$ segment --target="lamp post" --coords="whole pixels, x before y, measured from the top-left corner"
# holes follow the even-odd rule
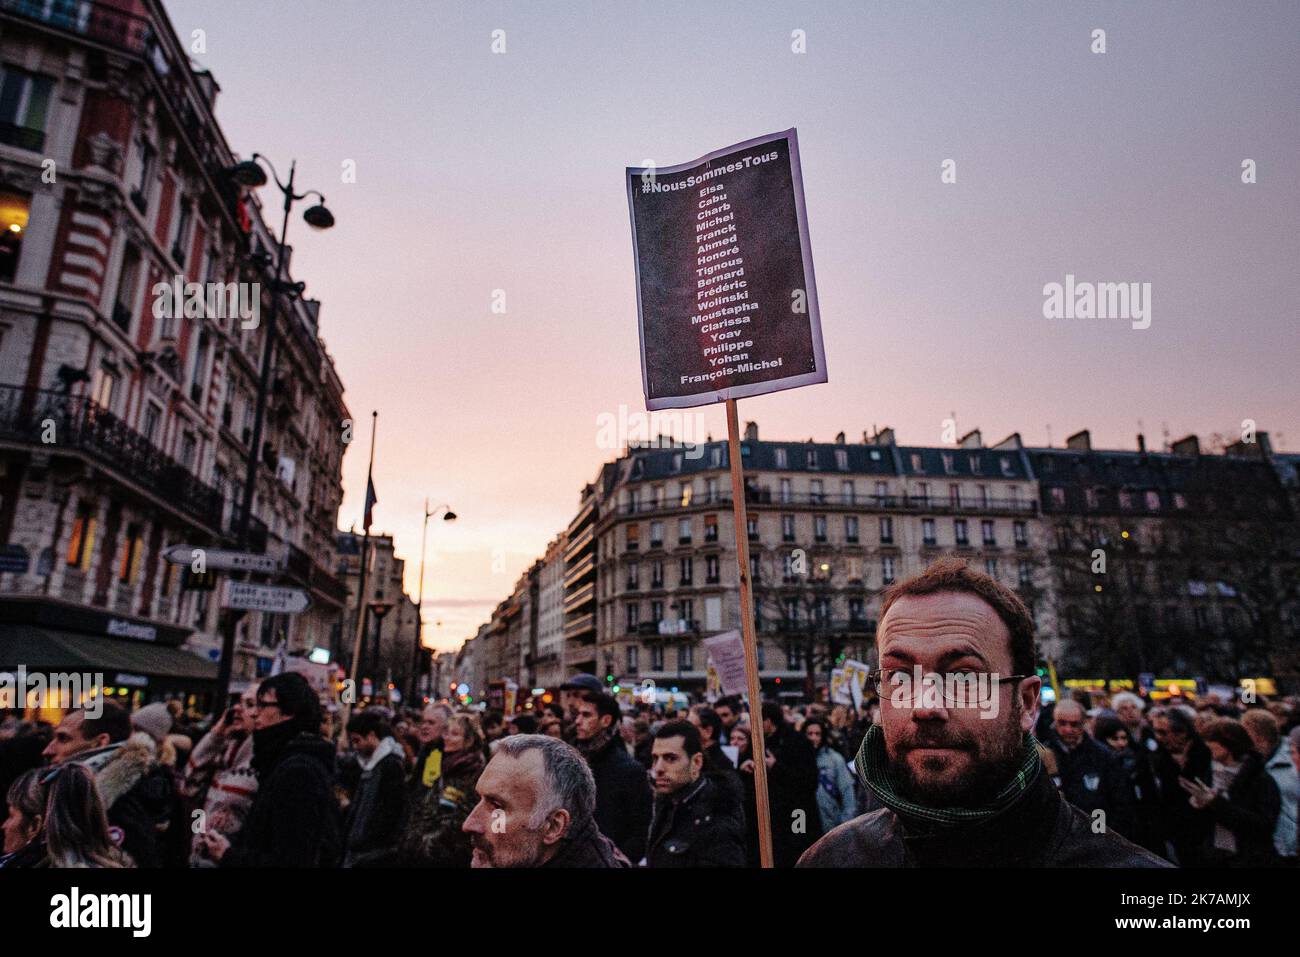
[[[292,162],[287,183],[282,183],[270,161],[259,153],[254,153],[251,159],[240,162],[225,171],[231,180],[241,186],[255,188],[266,185],[269,179],[259,162],[271,170],[271,176],[283,196],[283,220],[277,247],[276,273],[272,285],[250,446],[248,451],[242,499],[235,531],[236,550],[243,551],[247,545],[271,371],[274,366],[275,335],[280,292],[301,292],[301,285],[285,285],[287,227],[294,203],[315,194],[320,202],[304,211],[304,221],[314,229],[323,230],[334,226],[334,217],[325,206],[325,196],[314,190],[299,194],[294,191],[296,161]],[[227,611],[217,683],[218,710],[228,699],[239,613]]]
[[[424,508],[420,568],[420,577],[417,604],[417,629],[412,666],[412,675],[408,690],[407,701],[413,701],[418,691],[419,680],[422,669],[424,650],[422,642],[423,630],[423,597],[425,573],[425,554],[429,519],[440,511],[444,512],[442,521],[456,521],[457,515],[448,505],[444,504],[430,510],[426,497]]]

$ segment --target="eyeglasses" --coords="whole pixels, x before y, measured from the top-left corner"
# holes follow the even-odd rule
[[[910,703],[924,693],[927,683],[935,688],[948,705],[967,705],[988,699],[1003,684],[1027,679],[1029,675],[998,676],[992,673],[969,670],[950,672],[923,672],[915,667],[911,669],[897,668],[878,669],[867,674],[868,683],[882,699],[888,696],[892,700],[901,697],[904,703]],[[920,682],[915,680],[919,672]]]

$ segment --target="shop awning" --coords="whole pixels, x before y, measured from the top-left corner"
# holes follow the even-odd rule
[[[69,632],[23,624],[0,624],[0,669],[12,670],[21,665],[29,671],[67,671],[103,673],[107,682],[111,684],[115,673],[121,672],[153,677],[215,682],[219,665],[182,649],[139,641]]]

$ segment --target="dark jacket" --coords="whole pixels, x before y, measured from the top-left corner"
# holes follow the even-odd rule
[[[360,764],[361,773],[348,809],[346,846],[343,867],[372,866],[385,863],[394,853],[405,817],[407,806],[404,751],[393,737],[385,737],[368,763]]]
[[[1080,742],[1073,750],[1068,749],[1058,736],[1054,735],[1049,744],[1056,757],[1060,789],[1067,801],[1092,817],[1095,811],[1103,811],[1105,826],[1130,839],[1137,839],[1135,800],[1121,761],[1110,748],[1085,733]]]
[[[334,745],[316,733],[295,730],[292,721],[255,731],[252,765],[259,778],[259,788],[244,826],[220,861],[223,867],[335,867],[339,862],[342,842],[338,806],[333,793],[334,771]]]
[[[1179,777],[1185,777],[1212,784],[1212,757],[1207,745],[1197,737],[1192,743],[1184,766],[1180,768],[1172,756],[1162,747],[1155,752],[1152,764],[1159,792],[1160,822],[1163,837],[1170,847],[1180,867],[1198,866],[1206,863],[1205,856],[1213,832],[1214,822],[1208,810],[1197,810],[1191,806],[1188,794],[1179,783]]]
[[[1261,758],[1252,751],[1244,759],[1226,794],[1216,797],[1208,809],[1215,824],[1223,827],[1232,833],[1236,843],[1236,854],[1228,854],[1215,848],[1207,852],[1208,861],[1242,867],[1268,866],[1276,863],[1276,851],[1273,836],[1281,806],[1280,791]]]
[[[740,803],[734,794],[723,789],[707,776],[701,776],[698,781],[682,789],[684,794],[657,797],[647,844],[646,861],[650,868],[745,867],[745,842],[744,819]]]
[[[124,741],[80,755],[74,760],[90,769],[95,776],[97,789],[106,808],[108,822],[120,846],[141,869],[164,866],[164,836],[173,819],[177,800],[172,773],[157,762],[158,745],[147,733],[136,732]]]
[[[440,774],[433,788],[425,789],[409,809],[409,816],[401,837],[399,862],[405,866],[449,868],[467,868],[471,865],[472,849],[470,836],[462,830],[462,826],[478,802],[476,786],[485,765],[480,752],[461,752],[446,756]]]
[[[646,837],[651,817],[653,798],[645,769],[628,752],[620,737],[615,734],[602,749],[588,758],[596,786],[595,823],[601,833],[614,842],[630,861],[638,863],[644,855]]]
[[[764,744],[776,760],[767,772],[774,865],[779,868],[794,867],[800,856],[822,835],[817,796],[819,777],[815,752],[810,742],[784,721]],[[746,820],[757,822],[754,775],[746,773],[741,776],[746,790]],[[758,826],[747,827],[749,866],[759,866]],[[754,758],[753,753],[746,752],[744,759]]]
[[[561,848],[555,856],[540,866],[544,868],[626,868],[632,865],[610,838],[601,833],[592,819],[561,839]]]
[[[1001,814],[981,823],[930,830],[904,821],[894,810],[883,808],[858,817],[833,829],[799,859],[798,867],[1169,867],[1168,863],[1108,829],[1095,834],[1089,816],[1064,800],[1044,769],[1040,772],[1024,793]]]

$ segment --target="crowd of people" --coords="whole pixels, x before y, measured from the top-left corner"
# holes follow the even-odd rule
[[[309,683],[296,671],[270,676],[205,725],[190,723],[176,702],[156,702],[131,714],[110,700],[67,713],[56,726],[9,717],[0,724],[1,867],[346,867],[759,867],[757,764],[765,766],[772,853],[776,867],[1001,865],[1072,866],[1296,866],[1300,771],[1300,711],[1295,700],[1173,699],[1154,706],[1135,694],[1041,705],[1042,689],[1034,670],[1032,619],[1012,591],[959,563],[935,566],[886,594],[877,639],[880,661],[865,708],[763,701],[752,713],[734,696],[671,711],[641,703],[626,711],[593,675],[579,674],[560,687],[559,700],[511,715],[435,702],[418,711],[365,706],[338,728]],[[979,710],[897,691],[896,677],[915,668],[930,674],[989,678]]]

